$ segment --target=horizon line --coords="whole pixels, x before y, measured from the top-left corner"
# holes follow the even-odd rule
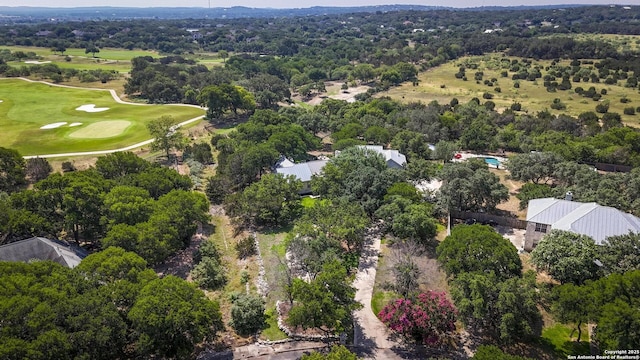
[[[20,8],[37,9],[93,9],[97,8],[114,9],[223,9],[242,8],[253,9],[276,10],[300,10],[318,8],[357,8],[376,7],[399,6],[406,6],[425,7],[447,9],[471,9],[494,8],[538,8],[542,7],[547,8],[580,7],[595,6],[613,6],[638,7],[640,5],[623,3],[607,2],[609,3],[595,4],[584,3],[574,4],[560,3],[556,4],[506,5],[461,6],[426,5],[420,4],[396,3],[369,5],[353,5],[349,6],[329,5],[325,6],[321,5],[305,7],[256,7],[240,5],[211,7],[201,6],[30,6],[26,5],[18,6],[12,6],[0,5],[0,9],[5,8],[16,9]]]

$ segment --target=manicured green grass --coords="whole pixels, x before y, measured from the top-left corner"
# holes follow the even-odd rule
[[[128,73],[131,69],[131,63],[128,61],[99,61],[101,62],[91,59],[75,59],[69,62],[62,60],[50,60],[52,64],[54,64],[63,69],[71,68],[79,70],[95,70],[100,69],[109,71],[113,70],[123,74]],[[14,61],[12,62],[8,62],[8,65],[19,68],[23,66],[33,66],[33,64],[27,64],[23,62],[18,62]]]
[[[542,330],[542,340],[549,343],[555,348],[555,352],[559,354],[560,357],[565,358],[569,355],[586,355],[590,354],[590,348],[588,339],[589,335],[587,331],[587,326],[583,323],[582,330],[582,335],[581,342],[577,343],[575,340],[577,337],[577,331],[573,333],[573,338],[569,337],[572,331],[572,327],[562,324],[556,324]]]
[[[33,52],[40,56],[46,57],[53,56],[58,56],[62,58],[66,56],[79,57],[92,57],[92,54],[85,54],[85,49],[73,48],[68,49],[61,55],[58,53],[53,53],[50,48],[25,46],[2,46],[0,49],[8,49],[13,52],[18,51],[29,52]],[[109,48],[104,48],[99,51],[101,52],[95,54],[97,58],[116,60],[130,60],[135,57],[144,56],[161,57],[156,51],[140,50],[132,50]]]
[[[275,341],[285,339],[287,338],[287,335],[278,328],[277,321],[278,316],[274,306],[271,308],[267,309],[265,313],[267,317],[266,322],[267,327],[261,331],[260,337],[271,341]]]
[[[4,135],[0,136],[0,146],[13,148],[25,155],[38,155],[103,150],[122,148],[151,138],[146,128],[147,123],[164,115],[171,115],[178,123],[204,114],[202,110],[190,107],[163,105],[140,106],[116,103],[108,91],[87,90],[64,88],[38,83],[31,83],[17,79],[2,79],[0,83],[0,124]],[[93,127],[101,128],[100,121],[128,121],[130,125],[106,138],[95,138],[95,131],[86,132]],[[84,104],[94,104],[98,107],[108,107],[107,111],[92,113],[74,110]],[[58,122],[66,122],[69,124],[53,129],[40,129],[45,125]],[[72,123],[83,123],[79,126],[68,127]]]
[[[377,289],[373,292],[371,304],[372,310],[376,316],[377,316],[382,309],[390,302],[394,299],[398,298],[397,294],[391,291],[385,291]]]
[[[413,86],[410,82],[378,94],[378,96],[387,96],[406,102],[417,102],[428,103],[435,100],[442,104],[448,104],[453,98],[457,98],[461,103],[467,102],[473,98],[479,98],[482,104],[487,101],[482,97],[485,92],[494,95],[492,100],[496,105],[496,109],[501,111],[510,107],[515,102],[522,104],[522,113],[534,114],[540,111],[547,110],[554,114],[558,115],[563,113],[575,116],[588,111],[594,111],[598,102],[575,93],[574,89],[579,86],[586,90],[593,85],[599,94],[602,89],[606,89],[607,94],[602,96],[602,101],[609,101],[610,105],[609,112],[615,112],[621,115],[623,122],[631,126],[640,126],[640,114],[632,115],[623,115],[624,108],[631,106],[636,107],[640,106],[640,95],[637,89],[626,88],[622,80],[614,85],[608,85],[603,82],[598,83],[584,82],[572,82],[572,89],[562,91],[548,92],[543,84],[543,78],[533,81],[511,79],[513,72],[508,72],[508,77],[501,77],[501,73],[504,69],[497,66],[503,58],[502,54],[489,54],[482,56],[464,57],[419,74],[419,86]],[[454,75],[465,62],[471,62],[478,65],[477,69],[467,68],[466,73],[468,80],[457,79]],[[484,85],[483,81],[476,83],[473,76],[478,70],[484,73],[483,79],[497,78],[497,84],[492,87]],[[566,105],[565,110],[555,110],[550,107],[556,97]],[[538,65],[543,67],[542,76],[548,73],[543,69],[550,65],[552,61],[537,61],[533,60],[532,66]],[[619,100],[625,96],[631,102],[624,104]],[[559,63],[568,67],[570,60],[563,60]],[[513,86],[516,81],[521,85],[518,89]],[[500,88],[502,92],[496,92],[496,87]],[[519,58],[507,57],[511,60]]]

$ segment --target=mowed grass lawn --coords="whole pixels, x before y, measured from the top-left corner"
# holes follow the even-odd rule
[[[104,48],[99,50],[101,51],[96,53],[96,57],[104,59],[115,60],[130,60],[135,57],[144,56],[150,56],[157,58],[161,56],[157,52],[149,50],[132,50],[112,48]],[[33,52],[42,57],[56,56],[60,56],[59,53],[52,52],[50,48],[27,46],[2,46],[0,49],[8,49],[13,52],[18,51],[29,52]],[[85,49],[75,48],[68,48],[61,57],[68,55],[74,57],[91,57],[91,54],[86,54]]]
[[[147,123],[164,115],[171,115],[177,123],[203,115],[205,111],[192,107],[163,105],[134,105],[117,103],[108,91],[72,89],[37,83],[32,83],[17,79],[1,79],[0,84],[0,126],[0,146],[16,149],[24,155],[38,155],[115,149],[128,146],[151,138],[146,127]],[[80,105],[95,104],[95,108],[109,108],[100,112],[89,112],[74,110]],[[68,123],[59,127],[48,129],[40,129],[45,125],[62,122]],[[71,128],[72,123],[81,123]]]
[[[496,104],[498,112],[510,107],[514,102],[519,102],[522,106],[522,113],[527,112],[533,115],[539,111],[547,110],[556,115],[565,114],[575,116],[588,111],[594,111],[598,102],[575,93],[574,89],[579,86],[586,90],[593,85],[599,94],[605,88],[608,94],[602,96],[601,102],[608,101],[610,105],[609,112],[615,112],[621,115],[623,122],[630,126],[640,127],[640,114],[630,115],[623,115],[624,107],[640,107],[640,95],[637,89],[624,87],[624,80],[620,80],[617,85],[606,85],[603,80],[599,83],[583,82],[572,82],[572,89],[562,91],[548,92],[543,84],[543,78],[535,81],[519,80],[520,88],[514,88],[513,72],[508,72],[508,77],[501,77],[501,69],[490,65],[498,63],[502,57],[501,53],[481,56],[467,57],[453,61],[419,74],[419,86],[414,86],[410,83],[406,83],[379,94],[378,96],[387,96],[405,102],[417,102],[428,103],[435,100],[442,104],[446,104],[456,97],[462,104],[476,97],[483,103],[488,101],[482,97],[485,92],[493,95],[492,101]],[[466,69],[467,80],[457,79],[454,75],[466,60],[478,64],[478,69]],[[497,78],[497,84],[492,87],[484,85],[483,81],[476,83],[473,76],[478,70],[484,73],[483,79]],[[567,106],[565,110],[553,110],[551,106],[555,97],[559,99]],[[549,66],[551,61],[534,61],[533,65]],[[619,100],[624,97],[631,101],[625,104]],[[562,60],[561,65],[569,65],[570,60]],[[496,92],[496,87],[500,87],[501,92]],[[522,62],[520,58],[508,57],[510,59],[517,59]],[[548,72],[543,70],[543,77]],[[583,65],[586,67],[594,65]]]
[[[0,49],[7,49],[13,52],[22,51],[26,53],[32,52],[43,58],[38,61],[48,61],[62,68],[74,68],[80,70],[91,70],[95,69],[114,70],[123,73],[128,73],[131,69],[131,58],[143,56],[150,56],[154,58],[158,58],[164,56],[156,51],[148,50],[131,50],[112,48],[106,48],[102,49],[92,57],[92,54],[85,54],[85,49],[73,48],[66,50],[64,54],[56,53],[52,52],[50,48],[22,46],[0,46]],[[183,55],[187,58],[193,59],[209,68],[224,66],[224,60],[217,55],[217,53],[202,52],[194,55]],[[7,64],[16,67],[27,65],[23,62],[14,61]],[[67,61],[66,56],[70,56],[71,60]]]

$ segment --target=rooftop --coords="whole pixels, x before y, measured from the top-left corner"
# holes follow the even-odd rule
[[[83,258],[87,256],[86,252],[79,248],[71,246],[62,242],[39,237],[34,237],[29,239],[19,241],[0,246],[0,261],[27,262],[31,260],[51,260],[69,268],[73,268],[77,266]]]
[[[611,207],[603,206],[593,203],[584,203],[552,198],[530,199],[526,220],[530,222],[549,224],[554,229],[570,231],[592,237],[597,244],[602,244],[607,237],[611,236],[628,234],[629,232],[640,233],[640,218]]]

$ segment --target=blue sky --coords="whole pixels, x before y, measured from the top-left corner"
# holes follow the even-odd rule
[[[295,8],[317,6],[354,6],[396,4],[412,4],[457,7],[502,6],[531,5],[576,4],[623,4],[640,6],[640,0],[615,0],[611,1],[599,0],[445,0],[325,0],[316,0],[312,2],[303,2],[296,0],[210,0],[213,7],[243,6],[265,8]],[[192,0],[188,1],[180,0],[54,0],[0,0],[0,6],[64,7],[108,6],[123,7],[208,7],[208,0]]]

